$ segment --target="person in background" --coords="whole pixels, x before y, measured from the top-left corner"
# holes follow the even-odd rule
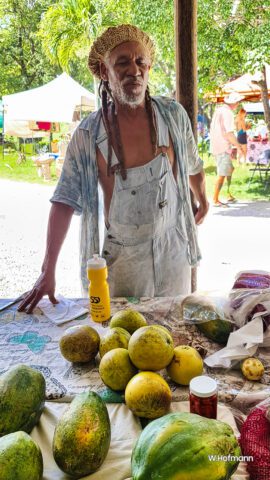
[[[237,132],[237,141],[242,145],[242,149],[241,153],[239,150],[238,163],[239,164],[243,163],[245,164],[246,162],[247,148],[247,131],[250,127],[250,125],[246,123],[246,117],[247,113],[245,109],[241,107],[237,114],[235,120],[235,125]]]
[[[41,273],[37,281],[17,310],[29,313],[46,293],[52,303],[57,303],[55,296],[55,272],[57,259],[71,220],[73,213],[81,214],[81,276],[84,295],[87,295],[88,284],[87,273],[87,260],[100,251],[100,240],[98,222],[100,204],[100,190],[103,194],[105,233],[102,255],[107,261],[111,297],[122,296],[173,296],[189,293],[191,288],[191,266],[196,264],[201,257],[197,241],[196,224],[201,224],[209,208],[206,194],[203,164],[198,155],[188,115],[182,106],[173,99],[162,97],[151,97],[148,85],[149,72],[154,59],[154,44],[148,35],[133,25],[121,25],[107,29],[93,44],[89,56],[89,68],[94,75],[99,78],[102,107],[83,120],[74,133],[67,150],[61,176],[53,196],[47,235],[47,246]],[[197,210],[194,217],[190,197],[190,187],[197,201]]]
[[[217,167],[217,178],[214,191],[213,201],[213,205],[217,207],[221,207],[228,204],[220,201],[219,196],[226,177],[227,180],[227,202],[232,203],[236,201],[236,200],[231,193],[230,189],[232,176],[234,169],[232,161],[232,145],[237,148],[239,155],[244,155],[243,147],[237,139],[234,133],[235,128],[233,111],[236,109],[243,97],[235,92],[224,97],[224,104],[216,109],[214,113],[210,128],[210,150],[215,159]]]

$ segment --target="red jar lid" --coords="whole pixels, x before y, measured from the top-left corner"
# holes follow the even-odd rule
[[[199,397],[203,397],[204,398],[209,397],[217,393],[217,382],[212,378],[205,375],[201,375],[201,376],[194,377],[191,381],[189,386],[190,390],[190,394],[191,393]]]

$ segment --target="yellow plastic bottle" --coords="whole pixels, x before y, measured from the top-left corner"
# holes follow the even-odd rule
[[[103,322],[108,321],[111,315],[110,312],[110,299],[109,286],[107,280],[108,273],[107,269],[106,260],[98,255],[99,254],[94,254],[92,258],[88,260],[87,265],[87,275],[90,282],[89,287],[90,311],[91,317],[93,321],[98,322]]]

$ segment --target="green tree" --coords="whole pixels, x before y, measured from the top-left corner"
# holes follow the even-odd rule
[[[264,64],[270,62],[270,41],[269,34],[270,12],[270,0],[264,0],[260,2],[254,2],[254,0],[214,0],[199,0],[198,5],[198,50],[199,72],[199,83],[202,95],[220,88],[229,80],[248,72],[262,71],[262,77],[258,84],[261,88],[266,120],[270,132],[270,117]]]
[[[156,60],[150,76],[151,89],[155,92],[167,94],[173,92],[175,83],[173,19],[173,2],[169,0],[157,0],[154,4],[149,0],[142,1],[128,0],[61,0],[57,3],[49,7],[42,20],[40,34],[43,41],[44,52],[51,61],[67,71],[85,86],[89,87],[90,75],[87,69],[87,58],[90,46],[98,35],[107,27],[123,23],[133,23],[148,32],[152,37],[157,47]]]
[[[51,64],[42,52],[41,45],[41,41],[37,35],[40,21],[42,15],[52,0],[0,0],[0,75],[1,95],[32,88],[38,86],[54,78],[59,69]]]
[[[94,40],[101,32],[106,27],[123,23],[129,19],[130,9],[130,4],[129,0],[95,0],[91,1],[87,0],[61,0],[48,8],[42,20],[39,34],[42,40],[44,53],[52,63],[57,65],[68,72],[81,83],[87,87],[92,86],[91,75],[87,67],[87,59],[90,47]]]
[[[145,31],[151,36],[155,43],[156,49],[155,61],[150,76],[150,82],[151,90],[155,93],[167,95],[173,95],[175,88],[175,82],[176,78],[175,69],[175,49],[174,26],[174,2],[171,0],[155,0],[155,2],[148,0],[140,1],[132,0],[132,22]]]

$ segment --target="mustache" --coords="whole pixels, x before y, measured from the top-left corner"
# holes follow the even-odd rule
[[[133,78],[129,78],[125,80],[123,80],[122,84],[123,86],[128,85],[143,85],[143,80],[141,78],[135,77],[131,77]]]

